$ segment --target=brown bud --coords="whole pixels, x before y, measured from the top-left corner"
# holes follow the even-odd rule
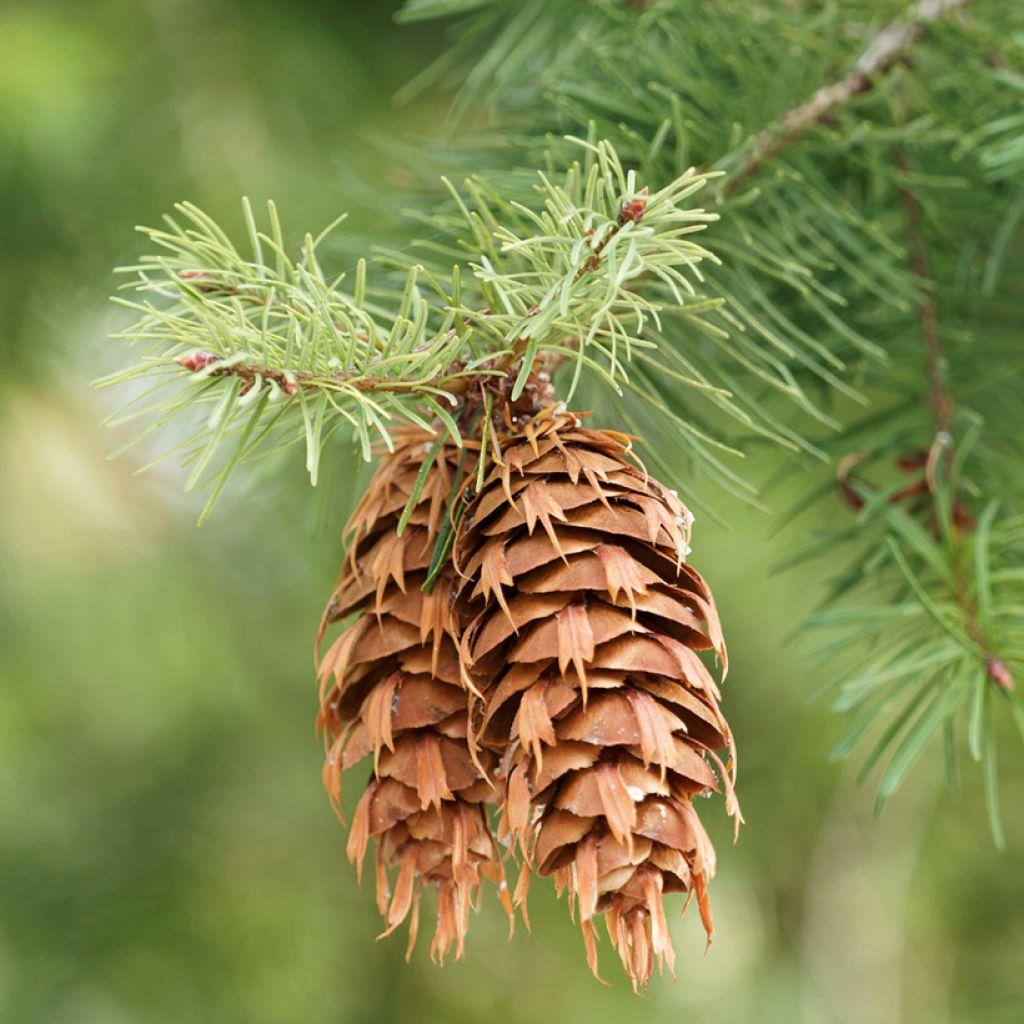
[[[648,190],[645,186],[638,194],[637,198],[624,202],[621,206],[619,211],[618,220],[619,224],[623,225],[628,222],[639,223],[642,219],[646,210]]]

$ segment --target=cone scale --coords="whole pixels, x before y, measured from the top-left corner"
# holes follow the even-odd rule
[[[583,428],[573,415],[556,413],[536,418],[502,443],[481,489],[462,519],[453,555],[460,578],[458,607],[468,624],[461,637],[462,670],[483,699],[474,729],[481,752],[502,751],[504,798],[501,832],[513,838],[528,859],[524,870],[552,876],[577,908],[591,968],[597,975],[596,920],[601,915],[633,985],[645,985],[656,963],[673,968],[674,955],[663,906],[664,893],[694,895],[709,939],[713,930],[707,884],[715,869],[715,853],[694,807],[695,796],[722,791],[738,829],[741,818],[733,790],[735,759],[731,733],[719,709],[718,685],[697,652],[713,651],[725,677],[727,654],[711,592],[700,575],[686,563],[692,516],[675,495],[648,476],[622,434]],[[725,765],[716,751],[727,750]]]
[[[452,608],[454,573],[445,567],[428,593],[423,590],[460,462],[454,445],[436,445],[434,436],[420,430],[395,435],[395,452],[385,458],[344,531],[347,555],[319,629],[317,650],[332,624],[352,620],[320,658],[321,706],[317,725],[327,742],[324,782],[340,817],[342,770],[371,757],[374,770],[353,815],[346,852],[360,871],[372,837],[376,846],[377,900],[389,934],[409,918],[409,955],[415,943],[423,886],[436,887],[437,914],[430,955],[440,961],[453,945],[461,957],[470,912],[486,877],[495,882],[507,903],[499,852],[488,826],[486,804],[499,796],[491,781],[497,758],[485,751],[472,755],[468,743],[467,694],[462,684],[458,652],[460,630]],[[399,534],[400,520],[408,508],[408,520]]]

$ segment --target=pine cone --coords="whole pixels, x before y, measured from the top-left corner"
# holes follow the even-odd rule
[[[502,834],[511,834],[540,875],[555,875],[556,885],[578,903],[589,965],[597,975],[594,917],[603,912],[612,939],[634,986],[647,983],[655,958],[673,968],[674,955],[663,911],[662,893],[695,894],[709,941],[713,929],[706,885],[716,865],[713,848],[693,806],[693,797],[725,788],[728,812],[741,821],[733,790],[735,760],[730,731],[719,710],[717,685],[696,652],[714,648],[726,672],[726,652],[712,595],[701,576],[686,564],[691,516],[675,495],[652,479],[632,455],[625,435],[581,428],[574,416],[558,414],[529,422],[520,435],[502,443],[501,464],[493,465],[480,493],[463,517],[453,554],[461,577],[459,606],[474,618],[462,636],[461,659],[485,699],[479,730],[482,746],[507,747]],[[723,766],[715,750],[729,750],[729,767]]]
[[[461,957],[469,912],[485,876],[495,881],[510,912],[499,855],[488,825],[485,803],[495,801],[498,794],[480,770],[491,774],[497,760],[486,752],[472,754],[467,742],[467,696],[460,679],[457,624],[451,608],[454,576],[450,567],[443,571],[429,594],[422,591],[457,476],[458,449],[443,443],[428,468],[423,465],[434,449],[434,438],[424,431],[396,434],[397,448],[384,462],[344,531],[348,552],[318,634],[317,649],[329,624],[358,615],[320,660],[321,708],[317,727],[327,735],[328,754],[324,770],[325,785],[340,816],[342,770],[373,754],[374,771],[354,815],[346,852],[360,872],[370,836],[377,840],[377,900],[390,934],[411,912],[408,957],[415,941],[423,883],[437,884],[437,920],[430,955],[440,961],[454,942]],[[418,482],[423,484],[403,533],[398,535],[399,520]],[[392,891],[387,866],[399,868]]]

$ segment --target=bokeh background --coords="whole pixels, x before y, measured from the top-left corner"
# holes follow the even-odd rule
[[[203,499],[181,494],[183,475],[173,464],[133,477],[152,450],[104,461],[128,433],[97,425],[120,399],[89,385],[126,356],[106,335],[123,322],[105,298],[117,284],[110,270],[140,254],[133,224],[154,222],[179,199],[191,199],[240,231],[239,195],[277,199],[293,240],[349,208],[351,233],[383,241],[407,237],[395,193],[409,176],[399,156],[376,141],[391,134],[443,135],[448,97],[428,94],[403,107],[391,102],[396,89],[443,48],[439,30],[395,27],[390,3],[273,3],[268,0],[4,0],[0,23],[0,1021],[30,1024],[456,1022],[714,1020],[718,1022],[1018,1022],[1024,1019],[1024,759],[1006,742],[1001,769],[1009,851],[998,855],[989,839],[978,778],[969,767],[958,802],[944,791],[940,752],[931,751],[878,821],[853,765],[830,764],[825,755],[842,728],[823,702],[808,702],[829,671],[809,668],[800,627],[830,567],[812,564],[780,575],[769,572],[841,508],[827,503],[771,538],[773,517],[715,498],[729,529],[698,522],[695,561],[715,585],[733,657],[725,705],[741,747],[741,800],[748,823],[735,847],[719,807],[706,807],[720,862],[713,897],[718,936],[707,957],[696,915],[678,921],[679,980],[661,979],[635,998],[603,942],[608,989],[590,978],[578,933],[546,887],[534,884],[531,937],[520,927],[512,941],[493,895],[474,921],[465,960],[436,969],[422,944],[407,966],[401,937],[381,942],[372,892],[357,888],[340,829],[320,788],[311,638],[340,556],[337,535],[363,472],[351,447],[336,448],[327,485],[314,496],[294,458],[236,484],[202,530],[194,526]],[[784,509],[809,481],[795,476],[767,495],[772,510]],[[766,454],[756,474],[768,479],[779,466]]]

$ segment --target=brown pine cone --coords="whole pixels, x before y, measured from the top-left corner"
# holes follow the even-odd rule
[[[506,746],[503,832],[514,836],[540,875],[552,875],[578,904],[589,964],[597,974],[594,918],[602,912],[625,969],[636,987],[648,981],[655,958],[673,968],[674,955],[664,916],[662,893],[695,894],[709,941],[713,929],[706,884],[714,871],[715,853],[692,803],[696,796],[725,788],[728,813],[741,820],[733,789],[735,760],[731,734],[718,706],[719,690],[697,652],[713,648],[726,672],[726,650],[711,593],[701,576],[686,564],[691,516],[675,495],[651,478],[632,454],[625,435],[582,428],[571,414],[555,414],[533,420],[501,446],[501,464],[495,464],[460,524],[454,555],[460,576],[459,611],[473,618],[462,637],[462,664],[483,696],[483,715],[477,729],[483,749]],[[728,767],[714,752],[728,749]]]
[[[412,429],[396,436],[396,450],[384,460],[342,535],[349,549],[318,634],[317,650],[329,625],[357,615],[320,660],[321,704],[318,727],[327,737],[328,754],[324,769],[325,785],[340,816],[342,770],[372,754],[374,771],[355,813],[346,850],[360,872],[370,837],[376,839],[377,899],[389,933],[411,914],[408,956],[415,942],[422,886],[430,882],[437,888],[437,917],[430,955],[440,961],[453,945],[461,957],[470,907],[476,901],[484,878],[493,879],[510,910],[499,853],[489,828],[485,805],[499,796],[480,768],[491,774],[497,758],[484,751],[474,756],[467,742],[467,694],[461,682],[458,652],[459,629],[452,608],[454,574],[448,566],[428,594],[422,591],[451,495],[458,484],[459,450],[446,442],[436,449],[433,435]],[[401,535],[399,521],[418,483],[423,486]],[[398,867],[393,890],[388,877],[388,867]]]

